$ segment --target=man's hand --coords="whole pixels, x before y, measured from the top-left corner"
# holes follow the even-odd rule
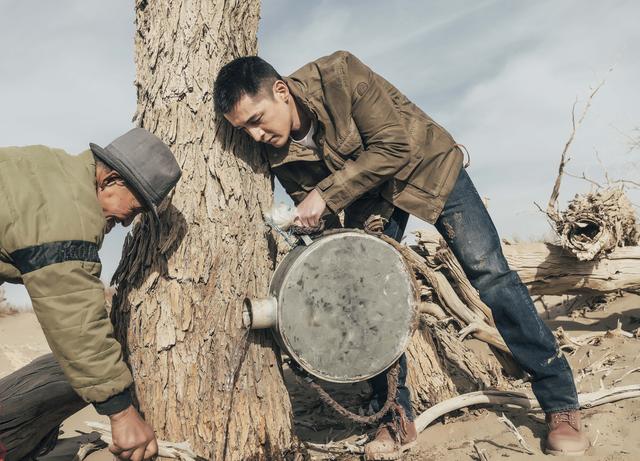
[[[143,420],[137,411],[133,406],[131,406],[116,414],[110,415],[112,436],[113,441],[108,449],[121,460],[125,460],[140,461],[148,459],[158,454],[158,446],[153,429]]]
[[[315,188],[313,191],[309,193],[301,203],[297,206],[294,224],[307,228],[315,228],[319,226],[320,219],[326,209],[326,203]]]

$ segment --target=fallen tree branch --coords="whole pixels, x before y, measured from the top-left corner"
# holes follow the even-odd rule
[[[465,325],[474,325],[467,334],[472,334],[476,338],[489,344],[506,353],[511,354],[496,328],[488,324],[486,317],[468,307],[460,298],[444,274],[429,267],[424,258],[407,246],[399,244],[394,240],[383,235],[382,239],[389,243],[400,252],[407,262],[419,276],[425,279],[437,296],[444,310],[452,314]]]
[[[188,442],[175,443],[158,440],[158,456],[167,458],[176,459],[183,461],[193,461],[202,460],[192,450]],[[99,433],[103,441],[108,444],[112,444],[112,439],[110,426],[108,425],[97,422],[85,422],[85,424],[93,430]]]
[[[418,432],[421,432],[434,421],[448,413],[475,405],[514,405],[532,411],[540,410],[539,402],[532,395],[522,392],[487,390],[463,394],[435,405],[417,417],[415,421]],[[626,399],[640,397],[640,385],[630,385],[610,388],[589,393],[579,394],[580,408],[589,408]]]
[[[489,461],[489,460],[486,454],[486,450],[482,449],[480,449],[475,441],[473,443],[474,450],[475,450],[478,457],[479,461]]]
[[[532,295],[596,294],[613,292],[621,290],[640,290],[640,246],[631,246],[617,248],[598,261],[580,261],[571,253],[560,246],[549,243],[536,242],[534,243],[517,243],[502,245],[502,251],[512,270],[516,271]],[[415,231],[418,247],[431,255],[439,246],[440,234],[430,229],[423,229]]]
[[[498,418],[498,420],[506,425],[509,430],[516,438],[519,444],[526,452],[530,454],[534,454],[534,451],[529,447],[524,438],[520,433],[514,424],[506,417],[504,413],[502,413],[501,417]]]
[[[622,337],[627,338],[636,338],[635,334],[622,329],[622,324],[619,318],[615,329],[599,332],[590,333],[575,337],[570,336],[562,327],[558,327],[555,332],[555,334],[561,349],[570,353],[574,353],[578,348],[588,345],[597,345],[601,339],[606,338]]]
[[[540,411],[540,407],[535,397],[528,393],[523,392],[484,390],[465,394],[440,402],[418,416],[415,420],[416,428],[418,433],[422,432],[433,422],[446,414],[472,406],[479,405],[509,405],[523,408],[532,411]],[[640,397],[640,384],[608,388],[588,393],[578,394],[580,408],[585,409],[627,399]],[[364,453],[364,447],[346,442],[336,442],[329,444],[320,444],[306,443],[310,448],[333,453],[338,452],[356,454]]]
[[[567,209],[560,214],[555,220],[556,230],[560,237],[560,245],[572,252],[576,258],[582,261],[588,261],[602,258],[616,247],[632,246],[638,244],[639,237],[635,212],[631,203],[621,187],[611,187],[591,193],[576,196],[569,203]]]

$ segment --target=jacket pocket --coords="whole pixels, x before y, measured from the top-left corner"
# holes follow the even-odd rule
[[[420,151],[420,160],[415,169],[407,179],[406,182],[432,196],[439,196],[442,190],[453,170],[455,170],[458,162],[455,156],[460,154],[454,139],[444,128],[434,122],[427,125],[423,144]]]
[[[338,136],[336,140],[325,139],[323,152],[325,157],[335,169],[342,169],[346,160],[349,159],[353,160],[357,159],[360,154],[363,150],[363,143],[358,129],[353,119],[350,117],[348,125]]]

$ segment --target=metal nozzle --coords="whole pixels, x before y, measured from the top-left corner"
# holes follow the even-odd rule
[[[272,328],[276,326],[277,320],[277,300],[273,297],[269,297],[267,298],[245,298],[243,305],[243,324],[245,328],[256,329]]]

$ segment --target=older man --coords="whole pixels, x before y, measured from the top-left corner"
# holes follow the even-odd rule
[[[113,338],[113,329],[105,308],[104,287],[100,279],[101,265],[98,252],[104,237],[118,222],[127,227],[138,213],[148,211],[158,220],[157,207],[176,184],[181,173],[172,153],[162,141],[142,128],[135,128],[103,148],[94,144],[80,155],[72,156],[61,150],[38,146],[0,148],[0,282],[23,283],[29,294],[36,314],[53,353],[73,388],[83,400],[93,403],[98,412],[110,417],[113,439],[111,451],[122,459],[143,460],[158,454],[154,431],[141,417],[131,403],[130,387],[132,376],[122,357],[121,345]]]

